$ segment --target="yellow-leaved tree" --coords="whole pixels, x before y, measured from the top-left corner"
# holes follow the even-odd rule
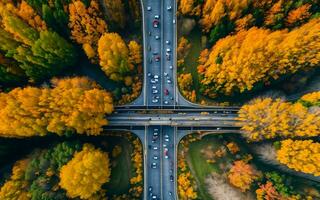
[[[95,0],[91,0],[88,7],[80,0],[74,0],[69,5],[69,26],[71,30],[71,38],[77,42],[78,44],[82,45],[83,48],[90,61],[94,63],[98,63],[98,56],[97,52],[99,39],[103,34],[107,32],[107,25],[102,17],[102,14],[99,8],[99,3]]]
[[[100,87],[88,78],[78,78],[54,79],[52,81],[53,88],[38,88],[32,87],[20,88],[16,88],[8,93],[0,93],[0,136],[5,137],[18,137],[41,136],[45,135],[51,132],[61,135],[68,131],[74,131],[80,134],[97,135],[102,131],[102,126],[107,125],[106,114],[110,114],[113,110],[113,104],[111,94],[99,88]]]
[[[73,158],[65,165],[61,167],[60,174],[60,181],[59,185],[67,191],[67,196],[71,198],[81,197],[81,199],[89,199],[94,196],[100,190],[102,185],[110,180],[111,169],[110,168],[110,163],[108,154],[100,150],[89,144],[84,144],[83,149],[79,152],[75,153]]]
[[[226,37],[218,41],[212,48],[206,61],[198,66],[198,71],[202,78],[201,82],[204,94],[215,98],[216,94],[230,95],[241,92],[240,93],[252,90],[259,83],[269,84],[271,81],[279,79],[281,75],[295,73],[300,70],[308,70],[319,66],[320,60],[319,52],[320,50],[320,18],[311,20],[307,23],[289,32],[285,30],[271,32],[270,30],[256,28],[252,28],[247,31],[240,31],[235,35]]]
[[[315,176],[320,176],[320,143],[309,140],[293,140],[289,139],[287,140],[281,141],[281,146],[277,153],[277,159],[280,163],[284,164],[290,168],[302,172],[312,174]]]
[[[131,70],[135,69],[133,65],[129,63],[129,52],[128,48],[126,44],[119,34],[115,33],[106,33],[99,39],[98,46],[98,50],[100,61],[100,65],[102,69],[106,74],[109,78],[115,81],[122,81],[125,75],[129,75]]]
[[[283,100],[279,99],[274,100],[270,98],[258,98],[253,100],[248,104],[241,107],[239,114],[238,120],[240,120],[242,127],[241,129],[249,141],[260,141],[266,139],[271,139],[277,137],[285,138],[300,137],[309,137],[318,136],[320,133],[320,113],[319,109],[315,109],[309,108],[298,102],[294,103],[284,102]]]
[[[227,16],[230,20],[234,20],[240,17],[244,9],[247,8],[250,2],[249,0],[207,0],[203,5],[202,15],[201,18],[200,23],[202,26],[204,31],[207,32],[214,26],[218,24],[222,19],[223,17]]]
[[[142,60],[141,45],[139,45],[136,41],[132,40],[133,41],[130,41],[128,45],[129,51],[129,63],[136,64],[141,64]]]
[[[29,160],[27,159],[22,159],[24,160],[20,160],[15,163],[12,169],[12,174],[9,180],[7,180],[1,188],[0,193],[0,199],[3,200],[27,200],[31,199],[31,195],[28,191],[28,183],[24,178],[24,174]]]

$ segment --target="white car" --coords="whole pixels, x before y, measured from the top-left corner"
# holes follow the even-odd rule
[[[160,15],[155,15],[154,18],[156,19],[160,19]]]
[[[154,85],[153,84],[152,89],[156,89],[158,88]]]
[[[151,6],[148,6],[147,9],[149,11],[153,10],[152,9]]]
[[[169,48],[166,49],[167,52],[171,52],[171,49]]]
[[[169,74],[166,72],[164,72],[164,76],[167,76]]]
[[[158,92],[158,90],[152,90],[153,95],[154,94],[157,94]]]
[[[168,84],[171,84],[171,80],[169,78],[167,81]]]
[[[165,138],[169,138],[169,136],[167,135],[165,135]]]
[[[149,78],[151,75],[150,71],[147,75]]]
[[[169,69],[173,69],[173,66],[171,65],[170,64]]]
[[[153,149],[156,150],[159,148],[156,146],[154,146]]]
[[[173,8],[171,6],[167,6],[167,10],[169,11]]]
[[[169,142],[169,138],[165,138],[165,141],[168,142]]]
[[[168,104],[169,103],[166,99],[164,102],[164,104]]]
[[[153,79],[151,79],[150,81],[151,83],[155,83],[157,82]]]
[[[160,77],[158,75],[154,75],[154,79],[158,79]]]
[[[154,156],[153,159],[156,160],[159,158],[156,156]]]
[[[174,20],[173,18],[173,24],[177,23],[176,22],[175,18]]]
[[[160,36],[156,35],[155,38],[157,40],[161,39],[160,38]]]
[[[153,98],[152,103],[157,103],[158,101],[158,99],[154,99]]]
[[[166,44],[169,45],[170,43],[170,41],[168,40],[166,40]]]

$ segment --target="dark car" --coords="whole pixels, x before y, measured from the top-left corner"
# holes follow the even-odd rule
[[[170,181],[173,182],[174,180],[174,179],[173,175],[170,175]]]
[[[154,28],[158,28],[159,24],[159,21],[158,20],[154,20],[153,22],[153,26]]]
[[[165,95],[168,95],[169,93],[168,89],[165,89],[164,92]]]

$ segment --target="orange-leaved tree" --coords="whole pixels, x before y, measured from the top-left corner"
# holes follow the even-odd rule
[[[71,38],[81,45],[89,59],[94,63],[98,63],[98,56],[97,52],[98,46],[98,42],[100,38],[103,34],[107,32],[107,25],[102,17],[102,14],[99,8],[99,3],[95,0],[91,0],[88,7],[80,0],[74,0],[69,5],[69,14],[70,12],[69,21],[69,26],[71,30]]]
[[[229,172],[228,177],[229,182],[234,186],[240,189],[244,192],[247,190],[249,190],[253,182],[258,179],[260,175],[258,171],[251,165],[241,160],[234,162]]]

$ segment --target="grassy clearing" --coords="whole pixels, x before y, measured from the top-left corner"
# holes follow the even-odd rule
[[[212,198],[208,192],[207,186],[205,182],[206,178],[213,172],[222,173],[220,169],[219,168],[219,163],[223,163],[226,162],[231,159],[231,155],[227,154],[222,158],[220,159],[214,164],[207,163],[206,159],[201,152],[202,149],[204,149],[209,146],[213,146],[213,149],[217,149],[222,145],[222,141],[215,135],[209,135],[204,137],[200,140],[194,142],[190,144],[187,158],[187,162],[190,168],[193,175],[197,181],[199,192],[198,194],[199,198],[204,199],[212,199]]]
[[[126,139],[118,137],[120,138],[115,137],[109,144],[111,149],[109,155],[111,159],[111,162],[112,170],[110,182],[108,183],[106,188],[108,196],[115,195],[126,194],[130,188],[130,179],[133,175],[131,172],[132,165],[130,155],[132,151],[132,146]],[[121,154],[117,157],[112,159],[111,155],[112,149],[117,145],[121,146],[122,150]]]

